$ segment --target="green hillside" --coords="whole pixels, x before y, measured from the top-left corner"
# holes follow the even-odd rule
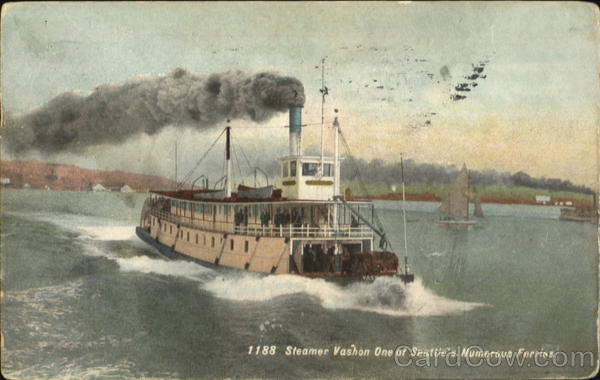
[[[582,201],[592,202],[593,195],[574,192],[564,191],[556,191],[518,186],[511,187],[495,185],[493,186],[482,186],[474,188],[475,197],[483,200],[487,199],[508,200],[506,199],[519,200],[526,202],[534,202],[537,195],[544,195],[549,196],[553,199],[560,198],[564,198]],[[389,194],[401,194],[401,186],[397,184],[394,190],[390,185],[379,183],[364,183],[356,182],[342,182],[342,189],[349,188],[354,196],[379,196]],[[406,185],[406,194],[424,194],[429,193],[441,198],[446,194],[450,185],[437,185],[426,183],[420,183]]]

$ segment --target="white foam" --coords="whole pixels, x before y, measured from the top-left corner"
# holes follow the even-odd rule
[[[305,294],[316,299],[324,307],[330,309],[351,309],[382,314],[398,316],[431,316],[460,314],[471,310],[484,304],[458,301],[439,296],[424,287],[419,279],[408,285],[403,284],[400,279],[388,277],[382,277],[371,283],[357,283],[344,287],[319,279],[311,279],[290,275],[262,276],[246,274],[232,277],[218,277],[203,284],[202,287],[220,298],[236,301],[249,301],[254,302],[267,301],[282,296],[296,294]]]
[[[136,225],[124,226],[94,226],[84,225],[82,226],[78,226],[78,229],[85,232],[87,238],[92,240],[105,241],[121,241],[132,240],[136,239],[135,231]]]
[[[440,257],[445,255],[445,253],[443,252],[439,252],[435,251],[437,252],[433,252],[429,254],[426,254],[427,257]]]
[[[84,215],[61,213],[10,213],[16,215],[25,215],[39,221],[47,222],[72,231],[84,233],[82,238],[93,240],[105,241],[132,240],[136,239],[135,230],[136,226],[131,224],[109,218],[97,217]]]
[[[152,273],[161,275],[176,276],[187,278],[196,281],[202,281],[202,275],[212,273],[213,271],[198,264],[187,261],[169,261],[161,259],[157,259],[146,256],[134,256],[136,257],[124,258],[117,258],[116,260],[121,270],[125,272],[130,272],[135,271],[143,273]]]

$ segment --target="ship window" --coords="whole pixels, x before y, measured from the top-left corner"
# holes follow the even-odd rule
[[[180,231],[180,238],[183,238],[183,231]]]
[[[282,163],[282,177],[288,177],[288,163],[287,161]]]
[[[187,235],[187,240],[189,243],[190,238],[189,240],[190,235],[188,230]]]
[[[232,238],[230,241],[230,249],[233,250],[234,248],[234,241]]]
[[[172,225],[170,225],[169,228],[169,233],[172,234]]]
[[[302,168],[302,175],[305,176],[314,176],[317,174],[319,167],[319,163],[303,163]]]
[[[195,243],[198,244],[199,242],[198,238],[198,234],[196,232],[195,237]]]
[[[244,251],[247,252],[248,252],[249,248],[249,243],[250,242],[246,241],[244,243]]]
[[[290,175],[291,177],[295,177],[296,175],[296,161],[290,161]]]
[[[333,175],[333,170],[332,164],[324,164],[324,171],[323,175],[328,177],[332,177]]]
[[[214,249],[215,243],[215,238],[213,237],[211,237],[211,247],[213,247]]]
[[[203,235],[203,245],[206,245],[206,235]]]

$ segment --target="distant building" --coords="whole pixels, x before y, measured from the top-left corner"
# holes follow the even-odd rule
[[[10,178],[5,177],[1,177],[0,180],[0,185],[7,185],[11,183]]]
[[[29,189],[32,187],[27,183],[26,182],[23,186],[23,189]]]
[[[125,184],[121,189],[120,191],[126,193],[131,193],[136,191],[132,189],[129,185]]]
[[[101,184],[97,184],[92,187],[92,191],[97,192],[104,192],[108,190]]]
[[[547,195],[537,195],[536,194],[535,199],[537,203],[545,204],[551,201],[551,197]]]
[[[115,192],[121,192],[130,193],[135,191],[128,185],[124,183],[105,183],[104,186],[106,190],[106,191]]]

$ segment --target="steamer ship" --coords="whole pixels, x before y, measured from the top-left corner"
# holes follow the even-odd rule
[[[156,248],[162,255],[172,259],[181,258],[194,261],[203,265],[273,275],[290,274],[313,278],[371,281],[380,276],[396,276],[406,283],[414,281],[414,276],[409,270],[406,252],[400,270],[398,256],[393,252],[371,202],[353,200],[340,194],[339,124],[337,114],[333,122],[334,138],[334,156],[312,156],[302,154],[300,148],[302,129],[302,104],[289,104],[289,154],[281,159],[281,188],[270,185],[261,187],[233,186],[231,164],[231,128],[228,124],[225,129],[225,175],[210,189],[207,177],[202,174],[200,188],[182,189],[170,191],[151,191],[144,204],[136,233],[143,241]],[[379,237],[379,251],[373,246]]]

